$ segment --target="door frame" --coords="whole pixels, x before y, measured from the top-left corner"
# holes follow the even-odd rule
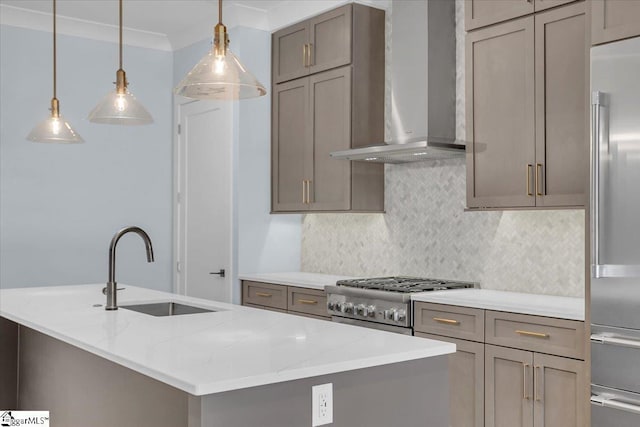
[[[180,256],[182,249],[182,242],[181,225],[182,221],[181,208],[182,197],[181,178],[182,171],[181,164],[181,141],[182,135],[180,127],[180,118],[182,107],[197,102],[212,102],[210,101],[200,101],[177,95],[173,95],[173,119],[172,140],[173,158],[172,165],[173,169],[172,210],[173,217],[172,232],[173,243],[172,266],[172,272],[173,292],[182,295],[186,295],[186,289],[181,280],[182,267],[184,263]],[[236,152],[233,146],[236,136],[233,116],[235,108],[233,104],[223,101],[218,101],[222,110],[228,109],[230,136],[230,174],[228,182],[230,195],[229,211],[231,244],[229,248],[229,264],[225,271],[225,276],[230,279],[226,291],[227,303],[232,303],[234,296],[234,285],[237,276],[236,267],[237,261],[235,257],[237,244],[235,206],[237,197],[234,191],[235,174],[234,169],[236,164],[234,159]]]

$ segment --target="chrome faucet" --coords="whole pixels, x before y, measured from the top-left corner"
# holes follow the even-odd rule
[[[109,255],[109,273],[107,285],[105,289],[105,293],[107,298],[106,310],[117,310],[117,283],[115,279],[115,270],[116,248],[119,239],[124,235],[131,232],[138,234],[144,241],[146,249],[147,260],[149,263],[154,261],[154,255],[151,241],[147,233],[139,227],[132,226],[124,228],[118,231],[113,237],[110,244]]]

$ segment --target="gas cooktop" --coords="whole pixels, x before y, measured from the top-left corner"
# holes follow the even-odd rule
[[[340,280],[335,284],[339,286],[384,291],[402,293],[414,293],[421,292],[475,287],[476,283],[436,279],[398,276],[396,277],[387,277],[359,279]]]

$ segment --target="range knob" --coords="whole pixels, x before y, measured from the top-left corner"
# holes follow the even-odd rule
[[[342,313],[353,313],[354,311],[354,307],[353,303],[344,303],[343,305],[342,303],[341,309]]]
[[[359,304],[355,307],[354,312],[354,314],[365,316],[367,315],[367,309],[365,305],[363,304]]]
[[[366,315],[369,317],[375,317],[376,313],[376,308],[374,305],[370,305],[366,307]]]
[[[336,303],[333,301],[328,301],[327,304],[327,308],[329,311],[333,311],[335,309]]]
[[[388,309],[384,311],[383,315],[385,320],[395,320],[395,316],[397,315],[397,310],[394,308],[390,309]]]
[[[333,308],[333,310],[337,312],[341,312],[343,308],[343,304],[340,302],[335,302]]]
[[[405,321],[406,319],[406,310],[402,309],[400,309],[394,313],[394,321],[398,322],[399,321]]]

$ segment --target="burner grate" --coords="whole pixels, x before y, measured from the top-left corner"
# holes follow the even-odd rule
[[[464,288],[471,288],[475,287],[475,283],[437,279],[410,277],[398,276],[400,277],[388,277],[359,279],[341,280],[336,283],[337,286],[351,287],[401,293],[411,293]]]

